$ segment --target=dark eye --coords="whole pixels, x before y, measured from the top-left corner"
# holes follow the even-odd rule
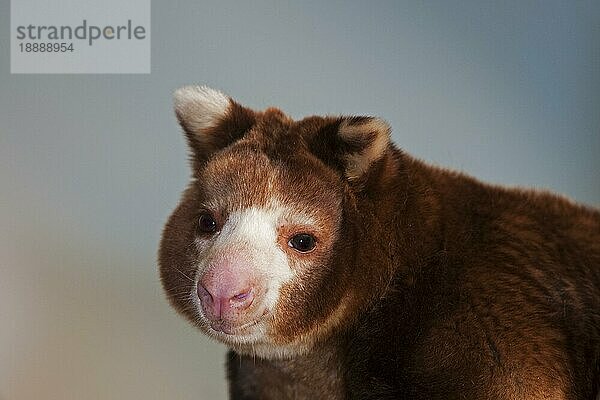
[[[213,217],[208,213],[205,212],[200,215],[198,221],[198,228],[200,232],[207,233],[214,233],[217,229],[217,223]]]
[[[307,234],[299,234],[294,236],[289,240],[288,245],[293,248],[300,252],[304,253],[312,251],[315,248],[316,242],[315,238],[311,235]]]

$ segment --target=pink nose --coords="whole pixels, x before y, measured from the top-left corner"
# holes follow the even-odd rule
[[[219,268],[208,273],[199,281],[197,289],[197,293],[202,305],[203,310],[208,318],[213,320],[234,319],[238,312],[248,308],[252,303],[254,299],[254,288],[247,276],[240,273],[235,274],[228,268]]]

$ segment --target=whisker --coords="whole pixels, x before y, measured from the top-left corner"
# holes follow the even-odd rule
[[[190,299],[191,297],[191,293],[189,292],[182,292],[180,293],[172,293],[171,296],[175,298],[186,299]]]
[[[194,283],[196,282],[192,279],[178,268],[176,267],[172,267],[176,270],[182,275],[190,281]]]

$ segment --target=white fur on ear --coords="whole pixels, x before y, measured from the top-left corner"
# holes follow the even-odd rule
[[[366,141],[365,147],[359,152],[347,154],[345,158],[346,162],[346,175],[348,179],[353,180],[357,179],[367,172],[371,165],[382,157],[389,143],[391,129],[388,123],[382,119],[378,118],[368,118],[364,123],[352,124],[348,120],[341,122],[339,130],[339,134],[342,139],[354,142],[359,141]]]
[[[188,130],[188,133],[197,134],[204,130],[215,126],[227,113],[230,103],[230,98],[221,92],[217,90],[204,86],[185,86],[176,90],[173,94],[175,110],[178,118],[184,129]]]

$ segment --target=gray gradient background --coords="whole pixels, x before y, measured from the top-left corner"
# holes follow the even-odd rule
[[[148,75],[9,75],[9,4],[4,0],[0,5],[0,309],[0,398],[4,400],[49,399],[224,399],[223,347],[208,341],[168,308],[157,278],[155,256],[161,229],[188,178],[185,144],[171,111],[171,91],[182,84],[205,83],[225,91],[245,104],[259,109],[275,104],[297,118],[313,113],[378,114],[392,123],[396,143],[414,155],[437,164],[452,167],[496,183],[548,188],[589,204],[600,205],[600,3],[596,1],[509,1],[363,2],[340,1],[268,2],[178,2],[178,7],[154,0],[152,11],[152,73]]]

